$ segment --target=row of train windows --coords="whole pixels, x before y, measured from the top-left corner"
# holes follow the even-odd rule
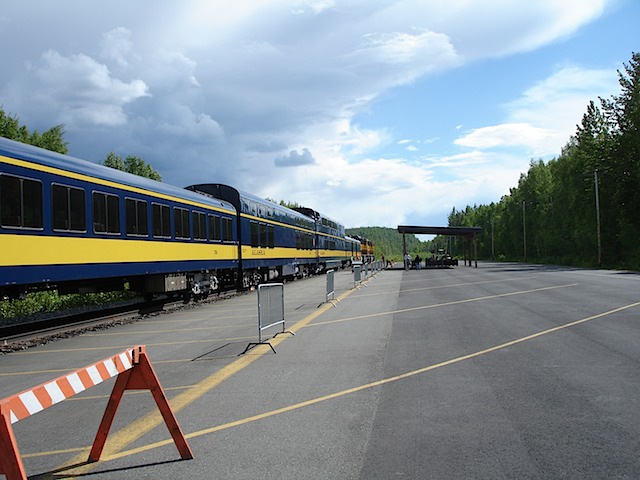
[[[251,247],[275,248],[275,231],[274,226],[262,222],[250,221],[250,229]],[[296,231],[296,249],[314,249],[314,238],[313,234],[304,232]]]
[[[297,231],[296,234],[296,249],[306,249],[310,250],[315,248],[314,241],[314,235],[310,233],[303,232]]]
[[[275,248],[275,233],[274,226],[262,222],[250,221],[250,227],[251,247],[262,247]]]
[[[0,177],[0,225],[5,228],[28,228],[39,229],[43,228],[43,202],[42,185],[40,181],[3,174]],[[173,206],[174,238],[191,239],[191,224],[193,224],[193,236],[194,240],[233,241],[232,219]],[[86,233],[85,191],[79,188],[56,184],[52,184],[52,226],[55,231]],[[98,234],[120,234],[120,198],[115,195],[99,192],[92,192],[93,231]],[[148,202],[140,199],[125,198],[125,223],[127,235],[148,237]],[[151,221],[153,237],[171,238],[171,209],[168,205],[151,202]],[[210,228],[207,236],[207,222]]]

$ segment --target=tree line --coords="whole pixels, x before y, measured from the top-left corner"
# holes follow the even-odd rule
[[[640,269],[640,54],[634,52],[631,59],[618,74],[621,93],[608,99],[600,98],[590,102],[575,133],[561,151],[559,156],[547,162],[541,160],[531,161],[528,172],[521,174],[518,184],[497,202],[486,205],[467,206],[464,210],[453,209],[448,218],[448,226],[480,226],[485,230],[478,243],[478,257],[595,267]]]

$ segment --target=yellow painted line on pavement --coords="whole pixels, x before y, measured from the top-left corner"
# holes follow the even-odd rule
[[[195,438],[282,414],[348,395],[419,375],[447,366],[462,362],[550,334],[635,307],[640,306],[640,302],[631,304],[545,330],[482,350],[402,374],[351,388],[291,405],[242,419],[190,433],[184,436],[188,439]],[[116,453],[112,450],[109,455],[103,455],[103,460],[111,460],[147,451],[164,446],[172,444],[174,440],[168,439],[163,441]],[[88,454],[89,448],[85,450]]]
[[[436,308],[467,303],[512,296],[563,288],[572,287],[579,284],[572,284],[543,287],[535,289],[498,294],[442,303],[403,309],[381,312],[321,322],[317,322],[311,325],[306,325],[306,327],[313,327],[356,320],[364,319],[382,316]]]
[[[520,278],[514,278],[494,280],[490,280],[474,282],[468,282],[452,284],[447,284],[437,285],[426,287],[415,288],[407,289],[402,290],[403,293],[410,292],[423,291],[450,288],[454,288],[464,286],[469,286],[480,285],[490,283],[497,283],[512,282],[518,280],[527,280],[527,277],[522,277]],[[393,291],[378,293],[372,293],[361,295],[364,296],[378,296],[386,294],[384,293],[393,294],[397,294],[398,290]]]

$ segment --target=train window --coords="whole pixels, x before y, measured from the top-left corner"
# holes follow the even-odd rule
[[[143,200],[126,198],[125,203],[126,231],[127,235],[148,236],[148,223],[147,202]]]
[[[153,237],[171,238],[170,208],[167,205],[152,203],[152,221]]]
[[[190,231],[189,210],[177,207],[174,207],[174,218],[175,226],[174,230],[176,238],[189,239],[191,238]]]
[[[0,226],[11,228],[28,228],[41,229],[43,226],[43,207],[42,184],[40,181],[3,174],[0,174]]]
[[[263,248],[264,247],[268,246],[267,229],[267,225],[263,223],[260,223],[260,244]]]
[[[275,230],[273,225],[267,225],[267,245],[270,249],[275,247]]]
[[[93,192],[93,215],[94,233],[120,234],[120,229],[119,196],[98,192]]]
[[[83,189],[65,186],[56,184],[52,184],[52,203],[53,229],[60,231],[67,231],[86,232],[86,225],[85,192]]]
[[[220,216],[216,215],[209,215],[209,237],[211,241],[218,241],[218,242],[222,240],[222,235],[220,221]]]
[[[207,240],[206,225],[206,217],[205,213],[199,212],[192,212],[193,230],[193,236],[195,240]]]
[[[250,224],[251,246],[254,247],[259,247],[260,243],[260,230],[259,225],[257,222],[251,221]]]
[[[223,241],[228,242],[232,242],[233,240],[232,219],[230,218],[224,218],[223,216],[222,221],[222,237]]]

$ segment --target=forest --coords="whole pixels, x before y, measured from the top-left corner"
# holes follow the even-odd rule
[[[486,205],[468,206],[461,210],[453,209],[448,217],[448,226],[479,226],[485,230],[478,243],[479,258],[560,264],[578,266],[640,270],[640,104],[640,54],[634,53],[631,59],[618,73],[621,95],[590,102],[575,133],[564,147],[559,156],[549,161],[531,160],[528,172],[521,174],[517,185],[497,202]]]

